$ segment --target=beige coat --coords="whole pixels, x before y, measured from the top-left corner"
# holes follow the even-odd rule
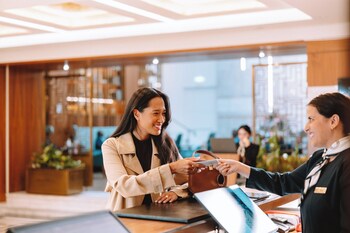
[[[102,146],[103,160],[105,171],[107,178],[107,183],[105,191],[110,192],[110,195],[107,206],[112,211],[141,205],[145,195],[150,193],[153,201],[157,199],[161,193],[168,189],[175,192],[180,197],[188,197],[186,186],[180,186],[176,184],[174,176],[171,172],[169,164],[161,165],[158,156],[157,158],[158,151],[152,139],[152,149],[153,153],[152,157],[151,168],[148,172],[144,172],[136,154],[135,146],[132,137],[131,133],[128,133],[116,138],[110,138],[105,141]],[[185,182],[183,178],[181,182]]]

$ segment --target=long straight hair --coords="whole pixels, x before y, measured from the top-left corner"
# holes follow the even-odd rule
[[[159,158],[162,164],[164,164],[175,161],[179,158],[179,152],[174,142],[170,137],[165,131],[166,127],[167,127],[171,120],[171,115],[170,104],[168,96],[160,91],[153,88],[140,88],[133,94],[126,107],[125,112],[121,120],[120,124],[117,128],[115,132],[110,137],[118,137],[124,134],[131,132],[131,134],[137,125],[137,121],[134,116],[133,111],[136,108],[139,112],[143,112],[143,110],[149,106],[149,103],[153,98],[160,97],[163,99],[165,106],[166,111],[165,116],[165,122],[163,123],[160,135],[151,135],[152,138],[158,150]]]

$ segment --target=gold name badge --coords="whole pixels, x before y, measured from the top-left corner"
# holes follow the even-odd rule
[[[314,193],[319,194],[325,194],[327,190],[327,187],[316,187],[314,191]]]

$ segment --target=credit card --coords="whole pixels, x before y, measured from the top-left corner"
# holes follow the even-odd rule
[[[195,162],[206,166],[213,166],[218,164],[218,160],[214,159],[215,160],[208,160]]]

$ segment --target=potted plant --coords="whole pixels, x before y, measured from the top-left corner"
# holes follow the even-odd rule
[[[261,146],[257,160],[257,167],[262,168],[269,171],[276,172],[285,172],[293,170],[299,166],[307,160],[307,156],[303,155],[299,155],[299,151],[298,146],[295,147],[293,152],[289,155],[285,153],[281,155],[280,151],[280,147],[277,136],[274,136],[268,139],[270,146],[270,152],[266,152],[265,148]]]
[[[29,193],[43,194],[66,195],[79,193],[83,190],[84,174],[84,164],[82,164],[80,160],[73,160],[70,155],[65,155],[52,144],[45,147],[41,153],[35,154],[32,160],[30,168],[27,169],[26,176],[26,191]]]

